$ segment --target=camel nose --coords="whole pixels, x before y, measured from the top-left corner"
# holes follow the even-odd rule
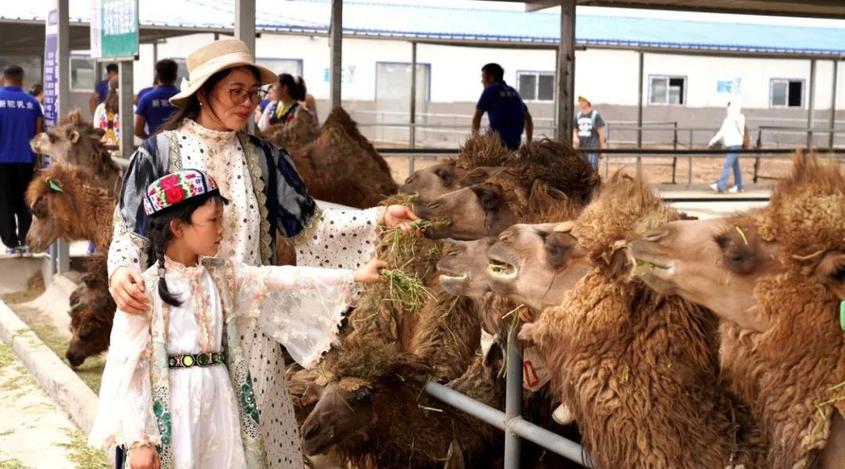
[[[304,440],[305,439],[309,439],[313,437],[318,433],[320,429],[320,422],[315,420],[310,422],[306,421],[303,425],[302,430]]]
[[[405,184],[409,184],[413,183],[416,179],[416,175],[412,175],[405,179]]]

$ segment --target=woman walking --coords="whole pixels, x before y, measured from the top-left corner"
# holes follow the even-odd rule
[[[309,195],[286,152],[242,131],[261,96],[261,86],[278,80],[273,72],[256,64],[246,45],[235,38],[213,42],[191,53],[186,60],[190,78],[170,101],[180,108],[162,127],[162,131],[144,142],[134,155],[124,178],[123,191],[115,214],[113,239],[109,252],[110,290],[120,311],[139,314],[148,312],[149,306],[141,273],[150,265],[146,256],[149,246],[143,229],[145,217],[142,205],[143,193],[149,184],[166,174],[186,168],[195,168],[206,172],[217,181],[221,195],[231,202],[223,216],[223,232],[218,256],[253,266],[275,264],[277,233],[294,246],[298,265],[358,269],[373,255],[379,226],[406,225],[417,218],[407,208],[399,206],[363,210],[321,211]],[[284,372],[281,346],[257,327],[257,318],[248,315],[238,319],[241,341],[252,378],[260,419],[260,430],[270,468],[302,467],[300,440]]]

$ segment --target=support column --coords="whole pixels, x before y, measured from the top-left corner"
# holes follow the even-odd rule
[[[557,79],[557,104],[556,109],[558,126],[557,127],[557,138],[563,142],[570,142],[572,138],[574,113],[575,55],[575,0],[561,0],[560,31],[560,41],[558,50]]]
[[[816,63],[816,59],[811,59],[810,64],[810,73],[808,99],[808,119],[807,126],[808,130],[807,137],[807,143],[806,145],[808,149],[812,147],[813,138],[815,95]]]
[[[835,140],[835,133],[834,133],[836,121],[836,113],[838,74],[839,60],[837,59],[833,61],[832,87],[831,94],[830,117],[829,129],[830,129],[828,146],[831,150],[834,148]]]
[[[639,53],[638,70],[638,96],[637,127],[637,148],[642,148],[643,126],[643,99],[644,77],[644,54],[641,50]]]
[[[256,57],[256,0],[235,0],[235,38],[239,39],[245,43],[253,56]],[[254,113],[251,113],[246,125],[247,131],[251,134],[255,132],[255,128]]]
[[[235,38],[242,40],[247,46],[255,57],[256,15],[256,0],[235,0]]]
[[[331,51],[330,72],[330,89],[331,105],[332,109],[341,106],[342,102],[342,23],[342,0],[332,0],[330,35],[330,47]]]
[[[71,110],[70,95],[70,55],[69,46],[70,42],[69,25],[69,0],[57,0],[58,26],[57,34],[58,94],[58,100],[56,112],[57,121]],[[54,261],[52,271],[57,274],[61,274],[70,270],[69,244],[59,239],[51,249],[51,257]]]
[[[409,132],[409,144],[410,148],[416,148],[416,106],[417,84],[417,43],[412,41],[411,68],[410,91]],[[409,170],[412,175],[414,171],[413,164],[414,160],[412,154],[410,160],[410,166]]]
[[[119,63],[119,82],[118,86],[119,100],[120,130],[120,139],[119,143],[120,151],[120,156],[128,160],[131,156],[134,150],[134,115],[133,111],[134,85],[134,62],[131,60],[126,61],[122,60]]]
[[[506,355],[507,354],[505,419],[508,423],[520,418],[522,406],[522,396],[523,360],[522,351],[517,339],[516,328],[512,326],[508,334]],[[520,469],[520,437],[510,429],[505,428],[504,469]]]

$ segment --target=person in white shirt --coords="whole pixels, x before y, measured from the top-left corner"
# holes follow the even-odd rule
[[[723,121],[720,129],[707,145],[711,147],[721,140],[726,148],[727,152],[723,168],[722,174],[719,180],[710,185],[710,188],[718,192],[724,192],[731,169],[733,170],[735,185],[728,190],[732,193],[743,192],[743,186],[738,150],[742,149],[745,135],[745,117],[741,112],[741,108],[738,102],[728,102],[727,115]]]

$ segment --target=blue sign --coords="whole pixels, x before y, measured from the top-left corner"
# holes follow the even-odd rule
[[[734,81],[732,80],[721,80],[717,82],[717,93],[733,93],[733,89]]]
[[[43,80],[44,94],[44,119],[45,127],[53,127],[56,125],[59,102],[58,103],[59,60],[57,52],[58,46],[57,40],[58,26],[58,10],[55,0],[51,6],[46,18],[46,28],[45,47]]]

